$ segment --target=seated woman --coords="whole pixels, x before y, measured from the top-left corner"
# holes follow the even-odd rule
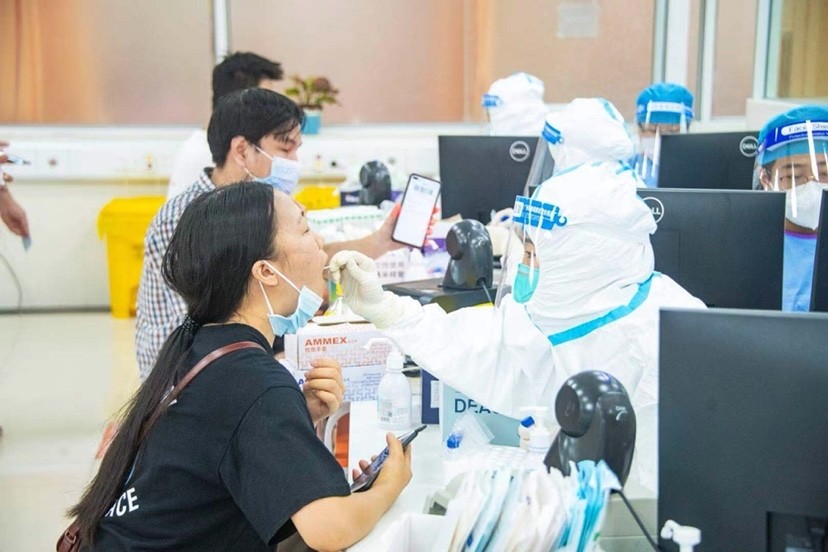
[[[297,532],[306,545],[317,550],[341,550],[365,537],[411,479],[410,455],[390,433],[387,438],[390,454],[374,486],[367,492],[351,495],[342,469],[314,433],[314,423],[337,409],[343,392],[340,368],[335,361],[319,361],[302,390],[269,349],[275,334],[294,332],[312,317],[325,286],[322,272],[327,260],[320,237],[310,230],[301,207],[287,195],[259,182],[243,182],[208,192],[187,206],[164,258],[164,278],[187,302],[188,317],[168,338],[150,374],[136,394],[94,480],[71,513],[77,517],[83,550],[270,550]],[[147,421],[168,392],[201,360],[218,349],[242,341],[256,345],[220,356],[199,373],[143,436]]]

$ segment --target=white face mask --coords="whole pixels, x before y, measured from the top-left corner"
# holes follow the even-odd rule
[[[660,138],[661,136],[660,127],[656,127],[655,134],[651,136],[639,136],[639,152],[643,155],[638,167],[634,167],[642,178],[657,177],[658,173],[658,167],[660,160]]]
[[[823,190],[828,190],[828,185],[812,181],[808,182],[786,191],[786,218],[795,224],[809,229],[816,230],[819,225],[820,210]]]
[[[640,152],[648,154],[651,156],[654,151],[656,142],[656,136],[646,136],[644,137],[640,137],[639,142],[639,148]]]

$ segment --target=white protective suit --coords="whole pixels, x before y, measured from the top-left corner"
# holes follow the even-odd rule
[[[638,421],[637,445],[632,477],[649,489],[656,490],[656,426],[658,382],[658,316],[660,307],[705,308],[702,304],[667,276],[653,273],[653,251],[648,237],[657,228],[649,208],[635,194],[639,180],[627,164],[616,162],[597,162],[570,168],[546,181],[536,192],[534,199],[557,207],[566,224],[533,233],[540,271],[537,288],[528,303],[520,304],[507,294],[498,308],[466,308],[447,314],[437,305],[422,307],[413,300],[380,291],[369,260],[351,252],[341,252],[330,261],[333,278],[341,277],[345,296],[352,309],[376,324],[424,369],[479,403],[508,416],[519,417],[521,407],[546,405],[553,409],[557,393],[566,378],[585,370],[601,370],[616,376],[629,393]]]

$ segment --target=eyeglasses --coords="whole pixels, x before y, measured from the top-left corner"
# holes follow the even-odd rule
[[[816,175],[811,166],[803,164],[791,164],[789,165],[783,165],[774,172],[771,176],[774,190],[782,189],[785,190],[790,189],[796,185],[801,185],[810,181],[814,181],[828,184],[828,164],[819,164]]]

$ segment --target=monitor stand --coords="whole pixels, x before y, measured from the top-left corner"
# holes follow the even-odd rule
[[[433,303],[437,304],[447,312],[451,312],[462,308],[484,304],[489,301],[483,289],[471,290],[455,290],[442,288],[442,278],[431,279],[384,285],[384,289],[398,295],[412,297],[417,300],[420,304],[425,305]],[[496,297],[497,287],[490,287],[489,292],[492,298]]]

